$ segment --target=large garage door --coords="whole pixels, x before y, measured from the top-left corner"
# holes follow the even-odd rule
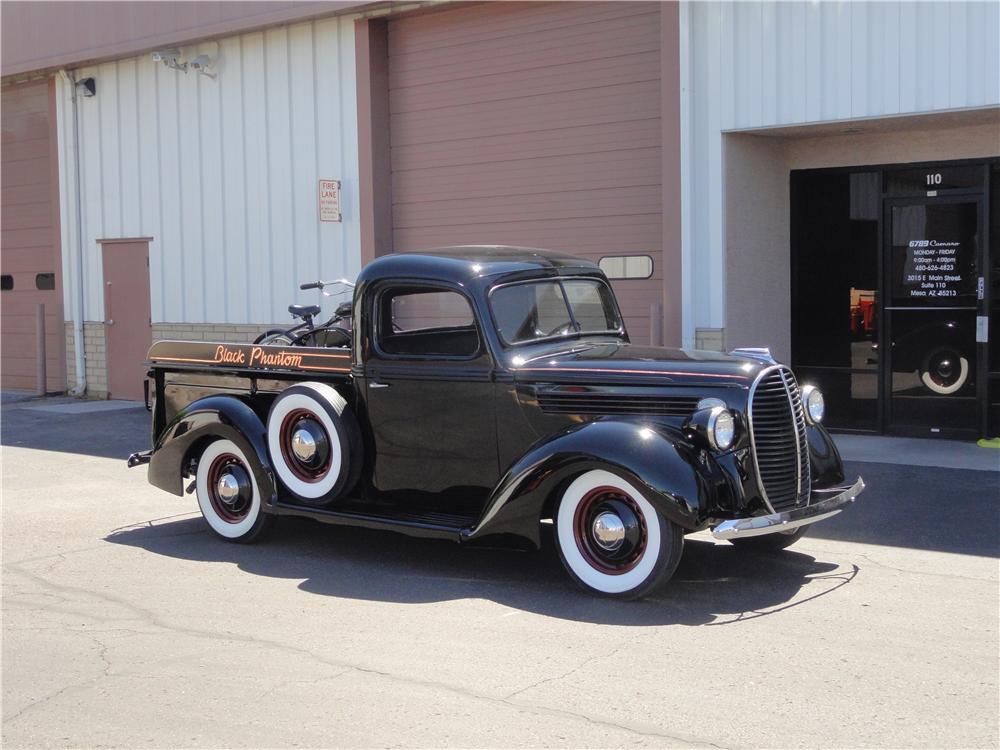
[[[661,258],[660,6],[654,3],[486,3],[389,21],[389,81],[394,249],[404,251],[453,244],[514,244],[545,247],[599,260],[604,257],[641,254]],[[663,286],[658,262],[650,279],[614,282],[634,341],[646,343],[650,333],[650,303],[661,301]]]
[[[36,385],[36,310],[38,302],[45,305],[47,371],[47,386],[50,391],[63,390],[65,386],[65,336],[63,328],[61,285],[61,263],[59,245],[57,194],[54,189],[56,174],[54,135],[50,117],[50,82],[43,80],[4,86],[0,105],[2,132],[0,228],[2,233],[0,315],[0,383],[4,388],[34,389]]]

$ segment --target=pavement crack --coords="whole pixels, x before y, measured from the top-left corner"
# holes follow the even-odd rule
[[[285,680],[269,687],[258,696],[257,700],[261,700],[282,689],[294,685],[316,686],[322,683],[334,681],[342,676],[351,672],[353,668],[347,667],[334,673],[334,674],[312,679],[303,679]]]
[[[98,656],[104,666],[97,675],[64,686],[55,692],[29,703],[10,716],[5,716],[2,722],[6,725],[13,722],[23,715],[42,707],[66,693],[82,688],[90,686],[104,678],[109,676],[112,665],[107,656],[108,646],[98,639],[91,637],[92,642],[98,647]]]
[[[995,581],[997,579],[975,577],[943,572],[922,571],[898,567],[876,560],[864,553],[858,553],[857,556],[878,567],[884,569],[906,574],[965,580],[982,583]]]
[[[634,638],[617,646],[609,652],[588,657],[579,664],[561,674],[540,679],[524,687],[518,689],[505,696],[502,700],[507,701],[516,696],[545,684],[561,681],[571,676],[595,662],[616,656],[627,646],[634,646]]]
[[[640,736],[670,741],[672,743],[679,743],[689,747],[710,747],[724,750],[725,746],[707,741],[674,735],[650,729],[644,729],[594,717],[562,708],[554,708],[532,704],[526,704],[499,698],[498,702],[516,708],[550,715],[569,716],[582,720],[592,725],[621,731]]]

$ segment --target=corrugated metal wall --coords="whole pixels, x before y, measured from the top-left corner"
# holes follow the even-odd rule
[[[724,326],[724,256],[722,131],[894,115],[1000,104],[1000,4],[993,2],[766,2],[684,2],[681,10],[682,62],[682,145],[685,155],[685,336],[690,342],[695,327]]]
[[[181,50],[187,60],[203,53],[217,59],[217,78],[171,70],[145,56],[77,70],[76,78],[95,77],[98,95],[79,99],[87,320],[103,319],[99,239],[150,236],[152,322],[223,323],[263,323],[286,320],[288,303],[315,301],[317,293],[297,290],[299,281],[356,275],[360,267],[357,203],[358,162],[353,19],[335,18],[238,36]],[[75,206],[71,166],[73,125],[69,86],[61,81],[59,95],[62,214],[64,265],[74,244]],[[317,206],[318,179],[341,179],[343,223],[320,223]]]
[[[538,246],[596,259],[606,255],[646,254],[654,258],[654,277],[614,282],[633,340],[646,343],[650,334],[650,303],[662,300],[662,236],[660,90],[660,6],[652,3],[566,3],[486,3],[389,21],[389,88],[394,246],[402,251],[454,244],[509,244]]]

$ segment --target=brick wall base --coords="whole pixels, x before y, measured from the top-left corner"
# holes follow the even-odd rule
[[[164,340],[218,341],[240,343],[249,343],[266,329],[280,326],[268,325],[187,324],[183,323],[159,323],[153,325],[153,341]],[[87,398],[106,399],[108,395],[107,360],[105,334],[105,325],[101,322],[84,322],[84,347],[87,381]],[[77,383],[73,323],[68,321],[65,325],[67,362],[67,389],[74,389]]]
[[[212,324],[158,323],[153,325],[153,341],[166,339],[200,341],[216,341],[240,343],[250,343],[261,333],[270,328],[282,327],[278,325],[246,325]]]
[[[105,335],[105,325],[101,322],[84,322],[84,350],[87,385],[87,397],[97,399],[107,399],[108,393]],[[70,391],[77,386],[75,345],[73,323],[68,321],[65,325],[67,368],[67,387]]]
[[[725,329],[721,328],[696,328],[695,335],[695,348],[700,350],[721,351],[725,351]]]

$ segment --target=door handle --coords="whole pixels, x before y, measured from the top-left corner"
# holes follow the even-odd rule
[[[369,384],[369,388],[373,389],[377,389],[386,388],[390,387],[390,384],[382,383],[375,381],[370,381]]]

